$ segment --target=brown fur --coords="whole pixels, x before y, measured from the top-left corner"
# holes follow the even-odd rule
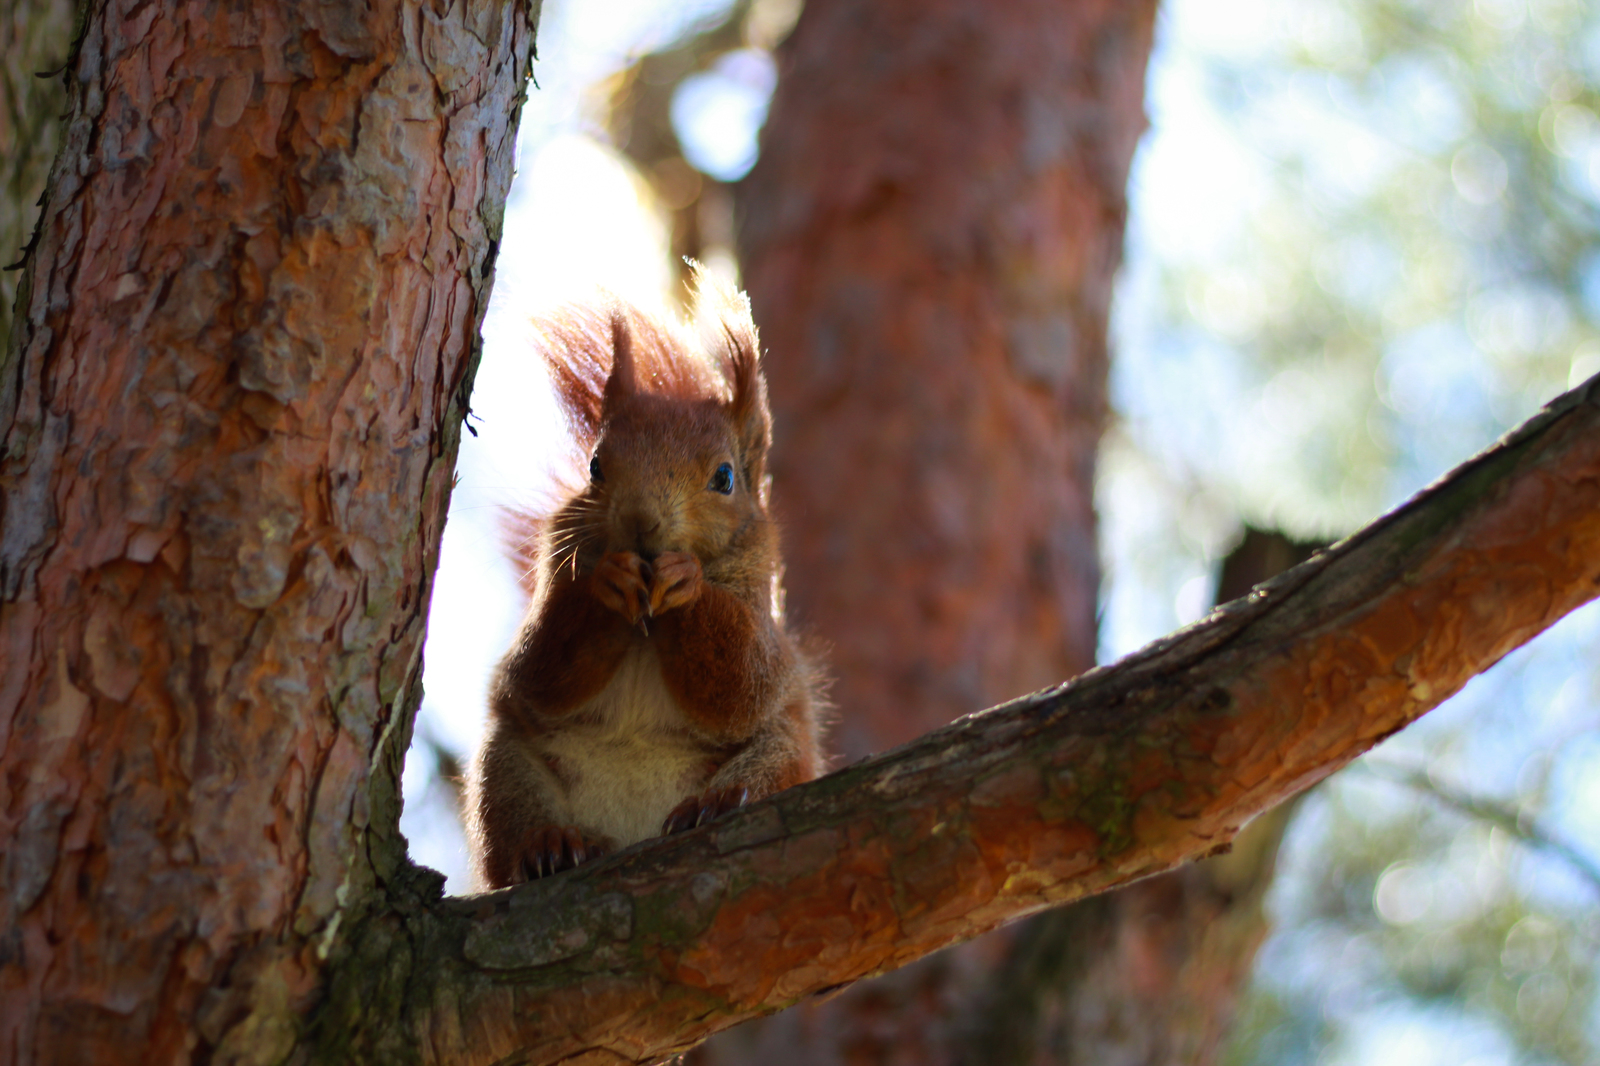
[[[575,441],[600,464],[602,480],[585,484],[548,518],[521,516],[533,598],[526,620],[491,683],[489,730],[470,777],[467,808],[475,868],[484,888],[502,887],[570,865],[815,777],[820,770],[818,672],[781,622],[777,536],[766,505],[766,464],[771,428],[754,327],[742,294],[702,284],[700,340],[620,303],[569,309],[541,324],[540,342]],[[733,467],[733,492],[724,495],[711,485],[724,461]]]

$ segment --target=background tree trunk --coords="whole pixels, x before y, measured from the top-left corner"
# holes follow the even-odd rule
[[[840,714],[832,740],[845,762],[898,745],[963,713],[1060,681],[1094,665],[1099,568],[1093,510],[1095,456],[1105,417],[1106,327],[1113,280],[1121,259],[1128,167],[1144,126],[1143,91],[1156,3],[1003,3],[810,0],[780,54],[780,76],[758,162],[741,193],[741,262],[763,336],[776,419],[775,500],[791,521],[785,540],[791,614],[830,645]],[[1010,945],[1004,935],[951,952],[708,1045],[705,1062],[932,1063],[959,1059]]]
[[[428,597],[496,244],[536,12],[519,3],[198,6],[110,0],[92,3],[70,72],[71,108],[0,377],[0,738],[0,1049],[14,1063],[276,1062],[296,1043],[339,930],[405,869],[396,784],[414,707]]]
[[[1093,526],[1094,456],[1105,415],[1106,323],[1113,278],[1120,260],[1127,170],[1143,127],[1143,83],[1156,5],[1009,0],[1005,3],[811,0],[780,55],[781,74],[760,158],[743,191],[740,242],[745,278],[760,322],[780,435],[775,451],[775,497],[792,523],[785,533],[791,610],[831,643],[837,702],[848,712],[833,729],[834,743],[847,761],[904,741],[967,711],[1068,677],[1093,665],[1099,569]]]

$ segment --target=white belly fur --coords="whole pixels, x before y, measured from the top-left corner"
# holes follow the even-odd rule
[[[703,789],[708,776],[708,755],[687,732],[683,715],[664,686],[654,649],[644,646],[629,653],[605,689],[570,717],[571,724],[541,739],[539,747],[559,764],[558,776],[566,783],[567,820],[580,828],[609,836],[621,847],[660,834],[665,817],[679,802]]]

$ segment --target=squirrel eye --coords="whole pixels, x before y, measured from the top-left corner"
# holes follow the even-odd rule
[[[709,488],[721,494],[731,494],[734,485],[733,474],[731,464],[724,462],[717,468],[711,480]]]
[[[596,454],[591,459],[589,466],[589,471],[591,479],[594,483],[603,483],[604,479],[598,457]]]

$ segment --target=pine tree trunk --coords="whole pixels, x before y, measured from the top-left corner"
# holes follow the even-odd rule
[[[0,352],[4,351],[10,333],[21,260],[39,214],[37,205],[59,145],[67,94],[60,73],[71,50],[77,5],[71,0],[8,0],[8,7],[0,17],[0,269]]]
[[[536,12],[521,3],[185,5],[109,0],[92,3],[69,72],[70,112],[0,376],[0,934],[0,1058],[16,1063],[275,1062],[298,1040],[330,945],[405,861],[396,826],[398,775],[417,689],[429,590],[492,267]]]
[[[830,645],[840,714],[832,735],[844,761],[890,748],[969,711],[1060,681],[1093,665],[1099,572],[1093,509],[1095,455],[1105,415],[1107,313],[1122,246],[1127,170],[1144,125],[1143,86],[1156,4],[874,0],[870,4],[810,0],[785,47],[760,159],[742,194],[741,256],[768,357],[777,432],[773,493],[785,515],[790,613]],[[955,1061],[982,1020],[976,1011],[1010,944],[1002,933],[707,1045],[706,1062],[931,1063]]]
[[[831,642],[839,705],[848,710],[833,735],[848,760],[904,741],[971,709],[1058,681],[1093,664],[1099,571],[1093,527],[1093,460],[1105,413],[1106,323],[1113,278],[1120,261],[1127,170],[1144,121],[1141,101],[1155,3],[1062,5],[1038,0],[844,3],[812,0],[786,45],[761,157],[743,192],[740,242],[746,278],[763,333],[777,423],[775,498],[793,521],[785,532],[792,611]]]

